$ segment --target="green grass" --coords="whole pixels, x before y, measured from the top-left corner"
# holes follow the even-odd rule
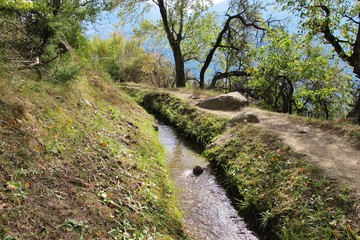
[[[133,102],[128,96],[121,91],[105,76],[86,67],[75,79],[62,84],[57,84],[52,81],[42,81],[37,79],[37,75],[30,71],[0,71],[0,78],[0,239],[184,239],[181,223],[181,214],[177,207],[177,200],[173,195],[173,188],[165,162],[164,151],[158,141],[152,126],[154,119]]]

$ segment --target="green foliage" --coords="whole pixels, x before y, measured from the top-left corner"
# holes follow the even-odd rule
[[[352,46],[355,42],[355,38],[358,32],[358,22],[353,20],[358,19],[358,14],[360,9],[360,5],[358,3],[351,0],[328,0],[324,1],[320,0],[309,1],[301,0],[276,0],[283,5],[283,8],[295,13],[301,17],[299,18],[302,29],[308,33],[310,37],[325,30],[327,24],[330,30],[337,38],[342,40],[340,44],[344,49],[346,53],[352,53]],[[326,7],[329,12],[329,16],[325,13]]]
[[[53,81],[60,84],[63,84],[70,81],[75,79],[79,74],[80,72],[81,66],[75,65],[63,65],[57,64],[55,67],[55,68],[51,77],[51,81]]]
[[[46,73],[48,69],[54,66],[53,61],[61,57],[72,48],[79,49],[85,52],[88,45],[87,40],[83,33],[83,21],[94,21],[99,12],[113,9],[116,5],[116,1],[111,0],[97,1],[89,1],[84,4],[79,1],[65,1],[57,0],[47,1],[43,0],[29,1],[16,1],[0,0],[0,12],[2,16],[0,19],[0,25],[5,28],[1,33],[3,38],[0,42],[0,46],[8,48],[12,54],[11,58],[16,58],[18,62],[30,63],[36,59],[40,61],[32,65],[38,72],[42,74]]]
[[[126,39],[124,35],[116,32],[111,34],[110,38],[103,40],[98,36],[94,37],[91,43],[91,49],[88,55],[94,65],[100,69],[106,71],[115,81],[122,82],[140,82],[145,83],[159,87],[168,87],[173,85],[173,67],[169,60],[165,60],[160,54],[152,54],[146,53],[145,49],[141,46],[141,41],[136,39]]]
[[[15,9],[15,8],[21,11],[28,11],[33,9],[34,8],[34,4],[33,1],[19,0],[20,1],[12,0],[0,0],[0,7],[3,8],[9,8]]]
[[[324,49],[313,45],[305,39],[298,35],[291,35],[283,31],[276,31],[269,34],[267,45],[255,50],[257,65],[249,71],[252,75],[247,87],[254,90],[254,97],[260,101],[260,105],[271,110],[290,113],[295,113],[314,117],[331,118],[336,118],[343,117],[347,112],[348,105],[351,101],[351,90],[350,77],[346,75],[337,67],[338,63],[335,58],[334,63],[330,63],[329,56],[324,55]]]
[[[351,110],[347,117],[354,123],[360,124],[360,96],[359,92],[360,64],[360,55],[359,51],[360,47],[360,41],[357,40],[360,38],[360,30],[359,14],[360,6],[358,1],[346,0],[316,0],[312,1],[296,0],[276,0],[283,5],[283,8],[298,15],[302,31],[306,33],[308,38],[312,38],[316,37],[326,44],[331,45],[336,55],[346,63],[349,67],[353,68],[353,72],[357,79],[353,79],[357,86],[354,86],[353,93],[352,93],[354,102]]]

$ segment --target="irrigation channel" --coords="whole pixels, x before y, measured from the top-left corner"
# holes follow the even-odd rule
[[[183,219],[184,227],[187,234],[193,239],[216,240],[220,239],[225,240],[254,240],[258,238],[247,228],[243,220],[238,214],[231,204],[224,189],[218,183],[209,163],[200,155],[202,149],[194,144],[189,142],[177,134],[173,128],[165,125],[159,125],[159,134],[160,142],[165,146],[167,153],[168,165],[176,186],[179,190],[180,208],[184,214]],[[195,176],[192,171],[195,166],[200,166],[205,168],[204,173],[199,176]]]

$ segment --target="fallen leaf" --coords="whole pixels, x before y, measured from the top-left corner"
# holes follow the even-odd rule
[[[44,148],[41,146],[39,145],[35,147],[35,151],[39,153],[44,151]]]
[[[111,208],[117,208],[118,206],[114,201],[110,200],[107,201],[107,206]]]
[[[332,230],[332,232],[335,237],[339,237],[340,235],[338,231],[336,230]]]
[[[9,184],[7,184],[6,187],[7,190],[12,191],[17,189],[17,187],[13,185]]]
[[[349,223],[348,225],[347,223],[346,228],[348,231],[348,232],[353,233],[353,231]]]

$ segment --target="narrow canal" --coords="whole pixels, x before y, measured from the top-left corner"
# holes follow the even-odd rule
[[[202,149],[186,142],[177,134],[173,128],[165,125],[159,125],[159,137],[161,142],[165,147],[167,151],[167,157],[170,171],[174,180],[176,186],[179,190],[180,208],[184,214],[183,219],[185,230],[191,238],[199,240],[253,240],[257,239],[252,232],[247,229],[243,220],[238,214],[231,204],[224,189],[218,184],[207,161],[200,155]],[[204,173],[199,176],[195,176],[192,171],[195,166],[200,166],[205,168]]]

